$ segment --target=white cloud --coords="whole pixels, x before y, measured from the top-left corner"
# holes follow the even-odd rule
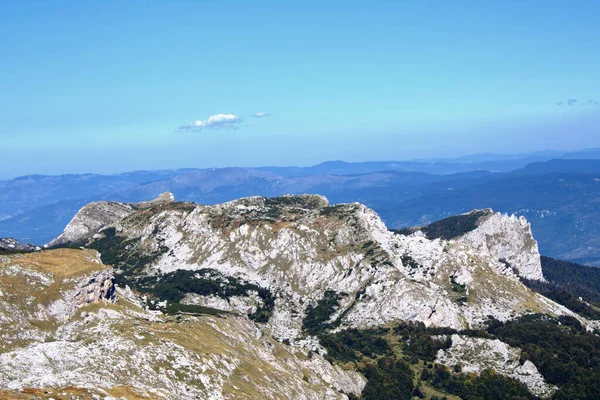
[[[204,120],[198,120],[186,125],[181,125],[178,129],[178,131],[200,131],[203,129],[229,128],[236,128],[236,124],[239,124],[242,120],[240,117],[232,114],[218,114],[214,115],[210,115],[208,119]]]
[[[272,114],[264,112],[263,112],[257,112],[253,114],[253,117],[257,118],[268,117]]]

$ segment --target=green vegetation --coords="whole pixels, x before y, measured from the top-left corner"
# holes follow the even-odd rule
[[[270,291],[252,283],[245,282],[233,277],[225,277],[217,271],[210,269],[204,269],[196,271],[179,270],[163,275],[142,278],[136,282],[136,289],[143,293],[146,293],[160,301],[166,300],[172,310],[179,311],[201,309],[205,307],[178,304],[188,292],[204,296],[214,295],[227,300],[233,296],[249,296],[251,292],[256,292],[263,301],[263,305],[259,307],[255,313],[249,314],[249,317],[257,322],[267,322],[273,312],[275,299]]]
[[[317,196],[311,195],[294,195],[290,196],[285,196],[270,198],[265,198],[265,205],[270,207],[273,206],[279,206],[294,207],[306,209],[316,209],[325,205],[325,203],[322,199]]]
[[[404,361],[389,357],[383,357],[378,359],[376,363],[368,363],[361,371],[367,379],[367,383],[362,393],[362,398],[370,400],[411,399],[414,389],[413,379],[414,374],[409,364]]]
[[[568,288],[563,285],[545,282],[533,281],[522,279],[525,284],[531,289],[568,308],[572,311],[586,318],[593,320],[600,320],[600,305],[597,303],[589,303],[571,292]]]
[[[0,249],[0,255],[5,255],[24,254],[32,252],[30,251],[20,250],[4,249]]]
[[[321,334],[321,343],[328,351],[328,358],[332,361],[337,361],[343,363],[352,362],[355,366],[368,380],[360,398],[369,400],[388,399],[410,399],[414,386],[414,373],[409,364],[393,353],[392,348],[385,337],[390,331],[386,328],[362,330],[351,329],[333,334]]]
[[[168,251],[168,247],[162,246],[156,251],[149,253],[143,253],[138,248],[139,244],[137,240],[130,240],[118,235],[113,227],[103,230],[104,237],[94,240],[88,247],[99,250],[103,263],[114,266],[117,272],[115,282],[123,286],[127,285],[139,292],[148,295],[150,307],[154,307],[157,302],[167,300],[167,312],[171,313],[182,312],[201,314],[214,314],[215,310],[200,306],[179,304],[187,293],[193,293],[204,296],[214,295],[227,300],[233,296],[248,296],[253,291],[257,292],[263,303],[255,312],[248,316],[256,322],[267,322],[271,316],[274,308],[275,298],[270,291],[257,285],[242,281],[236,278],[224,276],[217,271],[209,269],[205,269],[197,271],[179,270],[166,274],[155,276],[148,276],[143,271],[146,267],[156,261],[160,256]]]
[[[442,349],[446,349],[450,347],[452,342],[449,336],[446,340],[433,339],[424,324],[420,322],[412,323],[401,323],[393,329],[394,335],[400,338],[403,345],[402,349],[403,353],[411,357],[411,362],[416,363],[420,360],[431,362],[435,360],[438,350]]]
[[[561,317],[557,319],[542,315],[529,315],[522,318],[504,323],[497,321],[491,321],[488,332],[511,345],[520,347],[523,351],[522,359],[532,361],[548,382],[556,385],[560,388],[553,399],[600,399],[600,338],[597,334],[586,331],[576,319],[569,317]]]
[[[564,316],[557,318],[541,315],[529,315],[505,323],[495,320],[490,321],[487,330],[467,330],[458,332],[447,328],[427,328],[421,323],[404,323],[392,328],[361,330],[352,329],[336,333],[320,333],[321,343],[328,351],[329,358],[342,364],[350,363],[365,375],[369,381],[362,395],[363,399],[379,399],[378,394],[383,393],[390,398],[411,398],[407,386],[410,381],[412,395],[421,391],[405,373],[406,361],[412,363],[412,370],[418,372],[422,383],[467,400],[492,399],[535,399],[521,383],[488,370],[478,375],[463,373],[459,366],[451,370],[443,366],[433,364],[437,351],[451,346],[450,336],[443,340],[435,339],[431,336],[459,334],[500,340],[522,349],[521,363],[530,359],[549,383],[556,385],[559,389],[552,398],[557,400],[570,399],[600,399],[600,336],[596,333],[588,332],[576,319]],[[386,371],[394,371],[390,376],[386,375]],[[390,393],[403,393],[395,397]]]
[[[407,236],[411,235],[413,233],[419,229],[415,228],[402,228],[400,229],[391,229],[389,230],[395,234],[397,234]]]
[[[385,328],[379,329],[367,329],[363,330],[351,329],[346,330],[333,334],[323,333],[320,337],[321,344],[328,350],[328,357],[332,360],[336,360],[343,363],[350,362],[358,362],[364,357],[373,358],[384,355],[392,355],[392,351],[391,347],[384,337],[389,331]]]
[[[320,215],[326,217],[334,216],[342,220],[349,217],[354,213],[355,207],[351,205],[347,204],[340,204],[336,205],[324,207],[320,209]]]
[[[459,293],[465,293],[466,291],[466,285],[464,284],[460,284],[455,280],[455,276],[451,275],[453,276],[450,276],[450,282],[452,286],[452,291]]]
[[[415,260],[410,256],[406,254],[401,257],[402,264],[410,269],[422,269],[423,267],[422,265]]]
[[[522,279],[523,282],[531,289],[553,300],[586,318],[594,320],[600,320],[600,269],[554,259],[541,256],[543,274],[549,282],[544,282]]]
[[[333,328],[339,324],[339,321],[332,322],[328,322],[333,314],[339,306],[339,300],[348,294],[340,294],[329,290],[324,293],[324,297],[314,306],[308,306],[305,317],[303,320],[303,331],[309,335],[317,335],[320,333]]]
[[[528,399],[535,399],[523,384],[515,380],[496,373],[492,370],[484,370],[478,375],[470,374],[454,373],[444,366],[440,365],[436,365],[433,371],[426,374],[422,374],[422,379],[437,388],[441,389],[458,396],[464,400],[498,400],[509,399],[513,400]]]
[[[168,248],[160,245],[159,249],[152,252],[147,251],[143,253],[139,249],[139,239],[127,239],[116,234],[115,228],[111,227],[102,231],[104,236],[91,242],[87,247],[97,250],[101,255],[102,263],[115,267],[116,276],[115,283],[122,285],[128,285],[132,287],[137,287],[137,280],[144,275],[142,272],[147,266],[152,264],[161,256],[167,252]]]
[[[419,229],[426,235],[426,237],[431,240],[439,238],[449,240],[461,236],[477,228],[477,220],[481,217],[488,215],[488,211],[476,211],[468,214],[449,217],[432,223]]]
[[[389,230],[395,234],[408,236],[418,230],[421,230],[429,240],[440,238],[448,240],[461,236],[477,228],[477,220],[481,217],[485,216],[489,214],[487,211],[476,211],[468,214],[449,217],[432,223],[422,227],[412,227],[397,229],[391,229]]]
[[[507,399],[535,399],[523,384],[490,371],[485,371],[480,375],[462,373],[460,366],[450,369],[433,363],[438,350],[450,348],[451,344],[450,334],[458,332],[448,328],[428,328],[422,323],[404,323],[394,327],[362,330],[350,329],[335,333],[320,333],[321,344],[327,349],[329,359],[345,365],[350,363],[368,379],[367,384],[360,398],[364,400],[424,398],[424,393],[434,389],[458,396],[464,400]],[[494,337],[485,331],[465,331],[459,333],[476,336]],[[443,339],[432,337],[446,335]]]
[[[600,302],[600,268],[586,266],[542,256],[541,258],[543,274],[550,283],[560,285],[566,290],[577,296],[581,296],[589,301],[596,302]]]
[[[226,314],[226,312],[212,308],[195,305],[189,305],[177,303],[168,303],[165,310],[167,314],[180,314],[180,313],[196,315],[217,315]],[[157,309],[156,304],[149,304],[149,309]]]

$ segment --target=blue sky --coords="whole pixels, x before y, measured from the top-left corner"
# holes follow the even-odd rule
[[[353,161],[453,156],[481,152],[515,152],[600,146],[600,73],[600,2],[596,1],[327,1],[69,1],[53,2],[21,0],[0,2],[0,177],[37,173],[102,172],[163,168],[311,164],[334,159]]]

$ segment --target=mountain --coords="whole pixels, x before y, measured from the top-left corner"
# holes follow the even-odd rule
[[[598,249],[600,233],[592,221],[600,217],[597,204],[600,161],[592,159],[557,159],[521,165],[509,172],[474,171],[434,175],[423,172],[376,169],[394,168],[394,162],[355,163],[329,162],[314,167],[298,168],[229,168],[198,170],[180,170],[124,174],[111,177],[91,176],[86,178],[74,176],[27,178],[25,187],[20,179],[2,183],[6,190],[0,197],[0,211],[5,217],[0,222],[0,237],[13,237],[20,241],[40,245],[55,238],[81,207],[89,202],[103,200],[126,202],[138,202],[167,191],[172,192],[178,199],[206,204],[216,204],[247,196],[279,196],[285,194],[318,193],[325,196],[333,203],[360,202],[377,211],[389,226],[395,228],[425,224],[447,216],[490,207],[501,212],[524,215],[531,221],[543,253],[549,256],[592,265],[600,265]],[[472,158],[486,162],[496,162],[492,154]],[[595,149],[568,154],[593,155]],[[79,192],[77,188],[81,181],[91,182]],[[349,173],[363,170],[375,171],[366,173]],[[516,156],[509,162],[525,160]],[[47,190],[51,193],[45,197],[39,194]],[[17,214],[9,217],[7,211]]]
[[[223,169],[180,171],[172,177],[136,185],[108,194],[79,199],[63,200],[30,209],[15,216],[0,221],[0,236],[13,236],[21,241],[42,244],[57,236],[64,227],[81,207],[91,201],[100,200],[135,202],[154,197],[166,191],[172,192],[179,199],[208,204],[214,204],[252,195],[276,196],[288,193],[316,192],[327,196],[335,202],[366,201],[374,193],[381,193],[391,186],[403,188],[403,193],[395,196],[395,200],[419,195],[418,187],[426,183],[456,179],[469,180],[489,174],[483,171],[478,171],[450,176],[439,176],[416,172],[380,172],[358,175],[331,175],[325,174],[285,178],[266,171],[239,168],[223,168]]]
[[[528,164],[535,162],[544,162],[553,159],[600,159],[600,149],[593,148],[575,151],[565,152],[549,150],[516,154],[506,154],[484,153],[451,158],[418,159],[405,161],[350,162],[340,161],[327,161],[317,165],[308,167],[263,167],[257,168],[275,173],[284,177],[301,176],[320,174],[332,174],[336,175],[355,174],[365,174],[383,171],[421,172],[437,175],[452,174],[482,170],[497,172],[507,172],[524,167]]]
[[[127,398],[248,398],[363,399],[429,397],[474,398],[563,398],[577,391],[582,399],[598,387],[600,343],[593,332],[599,327],[595,317],[576,313],[525,285],[548,285],[536,241],[526,218],[501,214],[488,209],[475,210],[427,225],[403,230],[389,230],[374,211],[359,203],[331,205],[322,195],[294,195],[272,198],[254,196],[211,206],[176,201],[166,192],[153,201],[132,203],[95,201],[83,207],[45,251],[0,256],[0,348],[0,388],[8,394],[31,393],[123,396]],[[573,364],[573,356],[587,354],[588,363]],[[579,374],[565,381],[563,370],[566,366]],[[542,340],[545,348],[532,347]],[[551,343],[545,335],[559,340]]]

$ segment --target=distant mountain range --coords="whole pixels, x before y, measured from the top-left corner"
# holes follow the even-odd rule
[[[275,167],[165,170],[157,171],[138,171],[116,175],[94,175],[27,176],[0,182],[0,237],[13,237],[21,241],[40,245],[57,236],[80,208],[91,201],[104,200],[135,202],[151,199],[166,191],[172,192],[177,200],[213,204],[253,195],[272,197],[284,194],[317,193],[327,196],[332,203],[361,202],[376,210],[390,227],[398,228],[425,224],[444,217],[478,208],[490,207],[497,211],[525,215],[531,223],[542,253],[549,256],[592,265],[600,265],[600,228],[596,223],[600,213],[600,149],[592,149],[569,153],[546,152],[511,156],[487,154],[464,157],[450,160],[422,160],[406,162],[372,162],[350,163],[339,161],[326,162],[312,167]]]

